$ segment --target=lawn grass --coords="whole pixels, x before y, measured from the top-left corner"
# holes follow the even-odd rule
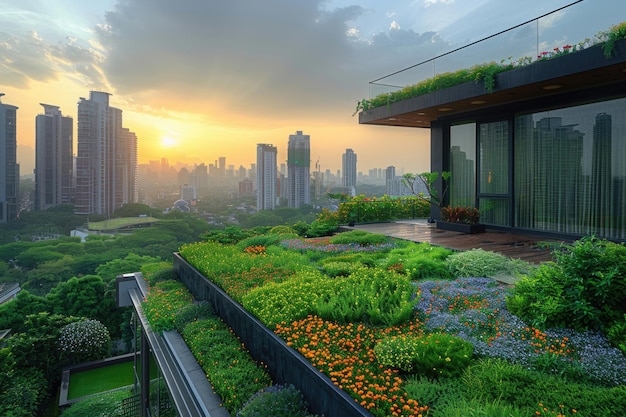
[[[94,230],[98,231],[111,230],[119,229],[149,223],[153,223],[158,221],[158,219],[153,217],[134,217],[116,218],[102,221],[98,222],[89,222],[88,227],[89,230]]]
[[[68,400],[76,399],[81,397],[119,388],[126,386],[133,385],[134,381],[133,368],[133,360],[79,372],[71,372],[70,381],[68,388]],[[151,368],[150,372],[151,378],[156,376],[158,372],[157,366],[154,360],[151,360]]]

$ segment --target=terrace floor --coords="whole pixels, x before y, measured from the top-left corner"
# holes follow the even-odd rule
[[[353,227],[345,227],[344,230],[356,229],[417,242],[427,242],[434,245],[462,251],[478,248],[499,253],[511,258],[521,259],[535,264],[552,260],[551,248],[546,246],[545,243],[561,243],[566,241],[530,235],[499,231],[488,230],[484,233],[468,234],[438,229],[434,224],[429,224],[423,219],[416,220],[406,220],[383,223],[363,224],[357,224]]]

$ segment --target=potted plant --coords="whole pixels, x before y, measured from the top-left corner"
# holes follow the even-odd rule
[[[466,233],[481,233],[485,231],[485,225],[479,223],[480,213],[478,209],[473,207],[456,207],[446,206],[441,209],[441,221],[437,221],[437,228],[441,229]]]

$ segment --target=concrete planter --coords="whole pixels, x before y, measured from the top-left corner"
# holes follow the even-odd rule
[[[459,232],[468,234],[472,234],[481,233],[485,232],[485,224],[476,224],[456,223],[440,221],[437,221],[436,225],[438,229]]]

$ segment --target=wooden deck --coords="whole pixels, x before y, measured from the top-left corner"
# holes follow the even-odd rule
[[[484,233],[474,234],[467,234],[437,229],[434,224],[430,224],[423,220],[410,220],[384,223],[364,224],[358,224],[353,227],[347,227],[343,230],[357,229],[417,242],[427,242],[434,245],[462,251],[478,248],[499,253],[511,258],[524,260],[535,264],[552,260],[551,250],[545,243],[562,243],[563,241],[545,238],[545,237],[488,230]]]

